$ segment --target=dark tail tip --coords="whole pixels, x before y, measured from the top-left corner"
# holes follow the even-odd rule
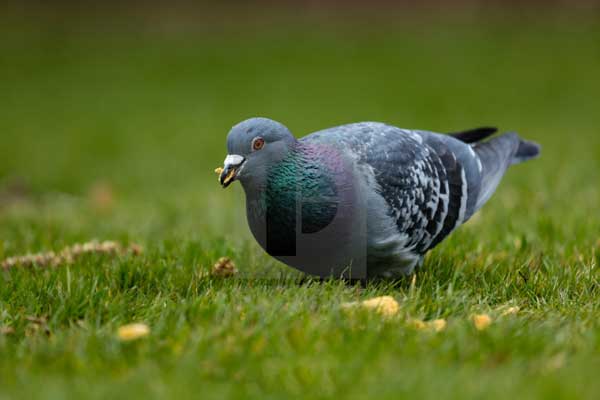
[[[464,131],[451,133],[450,135],[466,143],[475,143],[480,141],[492,135],[497,132],[497,128],[493,127],[482,127]]]
[[[521,138],[518,149],[514,157],[513,156],[512,164],[516,164],[538,157],[541,151],[541,146],[534,142],[523,140]]]

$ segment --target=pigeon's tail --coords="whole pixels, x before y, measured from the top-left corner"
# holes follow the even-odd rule
[[[480,142],[473,145],[473,148],[481,163],[481,177],[482,175],[481,187],[476,204],[476,209],[479,209],[491,196],[494,192],[504,174],[510,165],[520,163],[538,156],[540,152],[540,146],[533,142],[523,140],[515,133],[507,133],[485,142]]]
[[[524,139],[519,139],[519,145],[517,151],[514,156],[511,162],[512,165],[520,163],[528,160],[533,159],[538,157],[541,151],[541,146],[535,142],[523,140]]]
[[[480,141],[496,133],[498,128],[492,127],[480,127],[477,128],[459,132],[450,133],[450,135],[459,140],[466,143],[475,143]]]

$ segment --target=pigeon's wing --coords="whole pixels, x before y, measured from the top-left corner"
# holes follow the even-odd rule
[[[417,253],[422,254],[436,245],[455,229],[470,218],[492,195],[509,166],[535,157],[540,153],[539,145],[521,139],[514,133],[505,134],[484,142],[478,142],[496,131],[491,128],[483,128],[451,135],[443,135],[427,131],[407,130],[379,123],[367,122],[333,128],[310,135],[305,139],[320,141],[332,140],[348,148],[357,157],[357,162],[366,165],[373,173],[377,190],[388,204],[390,217],[395,219],[399,232],[406,235],[409,248]]]
[[[407,245],[414,253],[422,254],[461,223],[464,216],[464,209],[460,167],[455,162],[452,166],[446,159],[441,158],[430,148],[422,143],[419,136],[410,131],[388,129],[378,134],[365,155],[364,162],[372,168],[379,192],[389,206],[390,216],[395,219],[399,232],[407,236]]]
[[[450,136],[424,131],[413,131],[421,137],[426,145],[433,149],[442,160],[447,170],[452,170],[452,165],[455,161],[464,176],[460,182],[465,190],[466,196],[466,206],[464,222],[485,204],[495,191],[506,171],[512,165],[537,157],[540,152],[540,146],[536,143],[521,139],[516,133],[506,133],[485,142],[480,141],[496,131],[491,128],[481,128],[476,130],[468,131]]]
[[[356,157],[358,163],[366,165],[375,178],[376,189],[389,206],[388,215],[395,220],[400,233],[406,236],[408,249],[418,254],[422,254],[437,244],[471,215],[469,197],[477,192],[479,179],[476,155],[467,144],[448,136],[437,135],[429,137],[427,133],[402,129],[379,123],[361,123],[348,125],[316,133],[308,137],[309,140],[318,140],[327,136],[346,146]],[[470,179],[474,182],[469,185],[466,181]],[[471,201],[471,209],[476,202]]]
[[[422,139],[422,145],[429,150],[430,158],[434,161],[442,183],[448,186],[449,196],[447,211],[444,215],[444,225],[442,229],[425,248],[425,250],[433,248],[452,232],[456,228],[468,220],[478,209],[478,200],[482,185],[482,177],[483,167],[478,155],[470,145],[455,137],[424,131],[411,131]]]

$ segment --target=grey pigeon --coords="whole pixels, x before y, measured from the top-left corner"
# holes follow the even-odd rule
[[[219,179],[224,188],[237,179],[245,190],[247,219],[252,234],[266,252],[286,264],[313,275],[359,279],[408,275],[421,265],[425,253],[434,247],[481,208],[492,195],[509,166],[536,157],[541,150],[538,144],[520,139],[516,133],[508,133],[483,141],[496,132],[496,128],[483,128],[447,135],[425,131],[403,129],[377,122],[353,123],[316,132],[297,140],[284,125],[266,118],[251,118],[233,126],[227,137],[227,154]]]

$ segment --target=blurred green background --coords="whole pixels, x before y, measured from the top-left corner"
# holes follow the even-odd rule
[[[198,393],[194,385],[206,385],[214,395],[229,393],[228,382],[235,381],[242,392],[321,395],[346,393],[356,380],[371,394],[392,397],[401,392],[436,398],[444,387],[457,398],[493,392],[496,398],[527,393],[529,397],[599,393],[589,380],[598,367],[599,337],[596,264],[600,261],[600,12],[595,2],[426,2],[417,7],[405,2],[290,2],[276,5],[268,2],[150,3],[12,3],[0,7],[0,260],[13,255],[52,250],[93,238],[140,242],[147,250],[142,260],[105,262],[94,258],[69,269],[42,271],[23,270],[0,274],[0,326],[15,326],[16,334],[7,340],[0,334],[0,382],[9,393],[43,396],[31,382],[51,388],[50,395],[87,395],[91,384],[99,395],[136,394],[152,380],[154,394]],[[243,193],[238,184],[223,192],[213,171],[225,157],[225,136],[232,125],[251,116],[267,116],[286,124],[297,137],[334,125],[367,120],[381,121],[402,127],[448,132],[488,125],[514,131],[544,146],[541,159],[513,168],[483,212],[430,255],[416,293],[405,286],[360,289],[336,284],[300,286],[251,280],[256,276],[297,276],[263,254],[251,238],[245,222]],[[396,295],[411,316],[450,319],[448,336],[423,338],[397,326],[341,319],[333,305],[362,295]],[[491,309],[512,301],[526,309],[524,318],[502,325],[489,336],[477,336],[467,321],[471,312]],[[152,326],[153,336],[140,347],[121,347],[113,338],[117,325],[142,319]],[[221,255],[234,257],[245,280],[224,283],[200,276]],[[27,315],[46,315],[53,339],[26,336]],[[554,375],[545,370],[558,356],[568,366]],[[255,340],[268,350],[249,356]]]
[[[199,189],[206,180],[213,183],[212,168],[223,160],[225,136],[232,125],[249,116],[267,116],[285,123],[298,136],[332,125],[365,120],[383,121],[403,127],[427,129],[444,132],[488,124],[516,131],[545,145],[544,167],[553,168],[555,180],[573,159],[589,163],[568,179],[575,189],[585,189],[576,184],[598,182],[589,175],[596,169],[598,112],[600,46],[599,19],[591,12],[565,10],[492,8],[475,11],[449,8],[435,11],[393,8],[360,16],[351,11],[337,15],[329,9],[294,18],[294,10],[244,5],[245,15],[233,5],[227,7],[171,9],[166,6],[146,10],[142,4],[112,16],[105,10],[78,10],[41,8],[35,15],[16,8],[5,12],[0,41],[2,51],[0,113],[1,134],[0,177],[22,177],[36,192],[53,191],[80,193],[97,179],[109,180],[127,195],[165,195],[171,191]],[[204,190],[218,189],[216,185],[204,185]],[[525,168],[541,170],[540,163]]]
[[[15,185],[30,200],[53,194],[85,196],[99,187],[115,197],[117,209],[129,214],[140,207],[118,208],[128,200],[150,212],[161,204],[186,203],[199,227],[228,204],[233,223],[244,222],[241,188],[222,192],[212,171],[224,159],[226,133],[235,123],[252,116],[266,116],[285,123],[297,137],[333,125],[366,120],[382,121],[399,126],[446,132],[486,125],[512,130],[543,144],[543,158],[508,174],[508,182],[518,182],[531,191],[516,198],[507,182],[499,193],[511,194],[515,203],[525,201],[535,193],[545,200],[546,214],[564,218],[582,218],[598,211],[600,99],[600,20],[596,6],[585,2],[570,7],[532,3],[508,6],[468,2],[453,6],[426,2],[421,8],[380,2],[370,6],[360,3],[288,3],[275,7],[268,3],[208,3],[204,4],[124,3],[120,6],[69,4],[5,7],[2,14],[0,124],[0,184],[5,186],[3,198],[10,198]]]
[[[384,2],[378,8],[363,6],[277,7],[259,3],[200,6],[132,3],[121,7],[71,5],[27,7],[14,5],[4,10],[1,36],[0,181],[18,180],[36,195],[53,192],[83,195],[96,181],[108,182],[120,196],[144,198],[149,205],[156,197],[168,200],[192,192],[231,197],[232,193],[221,193],[212,172],[225,156],[224,140],[230,126],[250,116],[267,116],[285,123],[297,136],[338,124],[366,120],[383,121],[397,126],[447,132],[488,124],[515,131],[544,145],[543,159],[522,169],[531,186],[551,197],[551,189],[571,194],[587,193],[587,208],[598,203],[597,191],[590,192],[598,181],[599,140],[595,131],[599,125],[600,20],[594,7],[551,8],[533,3],[527,7],[476,6],[395,7]],[[508,179],[519,179],[517,171]]]

